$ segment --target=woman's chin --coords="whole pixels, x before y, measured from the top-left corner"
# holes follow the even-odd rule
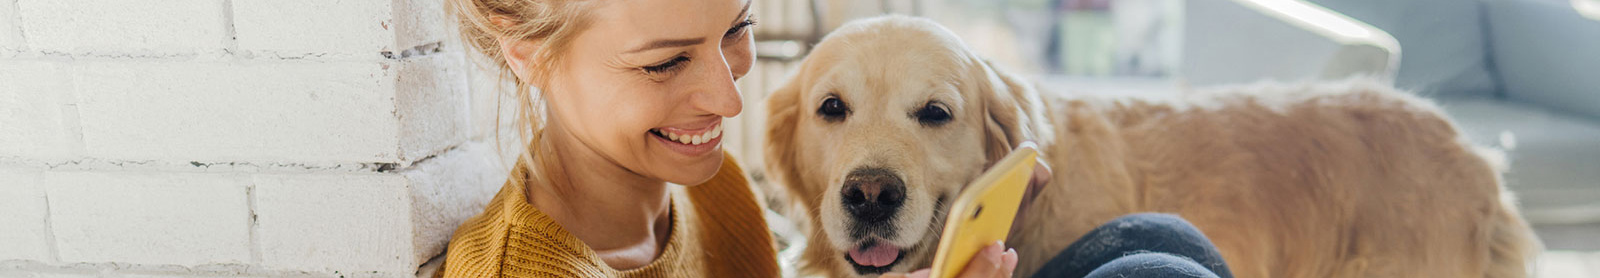
[[[715,175],[719,171],[724,159],[721,146],[722,137],[719,130],[708,139],[685,142],[669,138],[662,133],[652,132],[647,135],[650,144],[654,144],[653,151],[657,165],[652,169],[663,169],[657,173],[661,179],[675,184],[688,185],[695,185],[703,183]]]
[[[709,180],[719,172],[723,157],[719,154],[717,156],[705,159],[701,159],[685,164],[662,165],[661,169],[672,169],[665,173],[661,173],[663,180],[671,183],[689,186],[701,184]]]

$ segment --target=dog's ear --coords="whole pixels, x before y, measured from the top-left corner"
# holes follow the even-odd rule
[[[799,174],[796,168],[797,164],[796,149],[796,129],[803,110],[799,105],[800,98],[799,89],[800,79],[796,75],[786,84],[770,94],[766,100],[767,119],[766,126],[765,164],[770,181],[786,189],[793,202],[800,202],[802,196],[820,196],[812,193],[799,178]]]
[[[990,163],[996,162],[1020,143],[1031,140],[1047,139],[1040,136],[1049,132],[1041,129],[1044,125],[1039,122],[1045,120],[1042,114],[1045,109],[1042,102],[1033,87],[1018,77],[1001,70],[988,61],[974,58],[978,60],[973,67],[974,79],[981,80],[977,83],[986,116],[984,128],[985,138],[985,152]]]

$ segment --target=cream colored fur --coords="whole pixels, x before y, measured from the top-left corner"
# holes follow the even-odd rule
[[[1303,84],[1261,84],[1189,93],[1173,101],[1092,98],[1053,94],[1047,99],[1028,83],[999,71],[970,53],[951,33],[931,21],[904,17],[887,17],[854,22],[829,35],[803,63],[797,75],[768,99],[767,170],[804,211],[799,217],[811,236],[801,262],[806,273],[840,277],[857,276],[842,256],[851,243],[838,204],[839,180],[850,168],[864,165],[890,167],[903,175],[908,188],[906,207],[894,220],[900,238],[885,239],[909,249],[894,271],[927,267],[946,206],[940,199],[953,195],[992,161],[1023,140],[1037,141],[1055,174],[1026,213],[1024,225],[1008,242],[1020,252],[1019,277],[1025,277],[1097,224],[1132,212],[1177,213],[1200,228],[1218,247],[1236,277],[1524,277],[1528,263],[1541,247],[1500,182],[1499,167],[1459,136],[1452,122],[1430,102],[1367,80]],[[906,111],[931,100],[950,102],[954,122],[933,128],[905,120]],[[842,95],[854,110],[848,120],[832,124],[816,116],[818,102],[828,94]]]

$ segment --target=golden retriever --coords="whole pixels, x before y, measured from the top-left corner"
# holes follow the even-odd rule
[[[1237,277],[1521,277],[1527,275],[1526,262],[1541,248],[1501,184],[1498,167],[1456,133],[1454,125],[1431,103],[1368,80],[1298,85],[1260,85],[1191,93],[1171,101],[1101,99],[1078,97],[1043,98],[1031,85],[988,65],[945,28],[925,19],[891,16],[853,22],[828,35],[802,63],[795,77],[768,98],[766,165],[769,174],[803,210],[808,239],[800,264],[804,273],[841,277],[865,276],[929,267],[948,201],[989,164],[1023,141],[1035,141],[1054,171],[1050,182],[1041,189],[1008,243],[1022,255],[1017,274],[1028,275],[1084,233],[1115,217],[1140,211],[1181,214],[1211,238]]]

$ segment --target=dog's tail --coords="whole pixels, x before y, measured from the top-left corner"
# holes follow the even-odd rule
[[[1499,177],[1509,168],[1505,155],[1501,150],[1479,147],[1475,151],[1488,162],[1495,171],[1500,194],[1499,206],[1491,217],[1489,231],[1489,262],[1484,273],[1486,278],[1518,278],[1531,276],[1536,257],[1543,247],[1529,225],[1522,217],[1517,206],[1517,199],[1513,192],[1505,190],[1503,181]]]

